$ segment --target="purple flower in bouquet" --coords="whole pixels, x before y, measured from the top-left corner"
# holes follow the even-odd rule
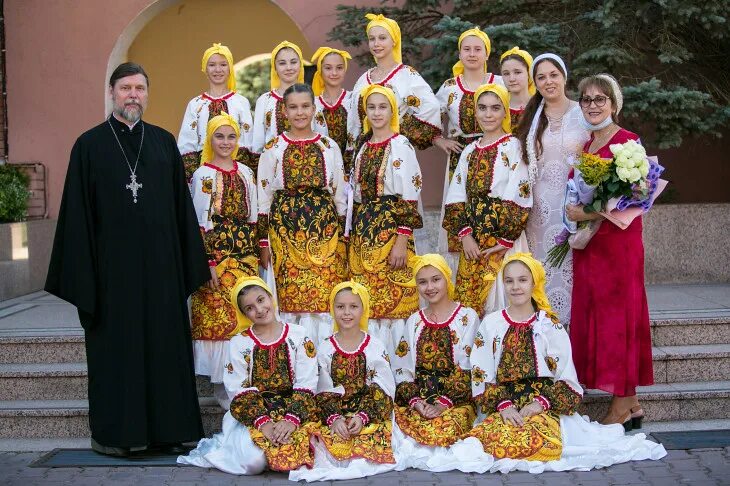
[[[570,233],[567,229],[563,229],[559,234],[555,236],[554,240],[554,244],[559,246],[565,244],[568,240]]]
[[[649,170],[646,177],[645,183],[645,188],[639,188],[633,192],[632,196],[621,196],[616,205],[616,209],[621,211],[631,207],[641,207],[645,213],[652,207],[653,196],[657,189],[659,179],[665,168],[659,164],[655,157],[648,157],[649,165]]]

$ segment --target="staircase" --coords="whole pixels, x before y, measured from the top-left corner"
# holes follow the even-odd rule
[[[46,450],[55,447],[87,447],[90,434],[88,423],[87,380],[83,334],[73,307],[42,291],[0,303],[0,450]],[[679,429],[701,427],[714,419],[727,428],[730,416],[730,285],[651,286],[648,290],[652,318],[653,356],[656,385],[639,388],[639,397],[646,414],[647,428]],[[212,396],[212,387],[207,379],[198,377],[198,390],[204,427],[208,435],[219,430],[223,413]],[[597,420],[606,412],[610,396],[590,389],[586,394],[581,411]],[[713,300],[703,297],[709,292]]]

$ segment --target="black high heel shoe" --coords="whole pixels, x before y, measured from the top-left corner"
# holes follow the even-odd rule
[[[630,411],[631,411],[631,423],[632,429],[641,429],[644,416],[644,410],[640,407],[636,408],[632,407]]]

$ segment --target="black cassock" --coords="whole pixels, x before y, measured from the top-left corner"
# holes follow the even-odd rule
[[[133,168],[137,157],[144,123],[144,142],[136,173],[140,187],[135,204],[130,188],[130,172],[108,121],[96,126],[79,137],[72,149],[59,216],[46,286],[47,291],[75,305],[85,332],[89,382],[89,418],[92,437],[105,446],[127,447],[193,441],[203,436],[194,372],[192,346],[186,299],[197,287],[210,278],[202,241],[185,179],[182,161],[173,136],[161,128],[139,121],[132,130],[112,117],[111,122]]]

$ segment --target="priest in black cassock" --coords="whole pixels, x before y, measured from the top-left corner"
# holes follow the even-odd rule
[[[181,443],[199,440],[203,433],[195,381],[191,337],[186,300],[191,292],[210,278],[204,250],[175,139],[169,132],[140,120],[147,103],[149,80],[141,66],[125,62],[111,74],[109,90],[114,112],[107,120],[81,135],[72,148],[45,290],[75,305],[85,332],[88,373],[89,418],[93,449],[106,454],[125,455],[131,451],[158,448],[179,454]]]

